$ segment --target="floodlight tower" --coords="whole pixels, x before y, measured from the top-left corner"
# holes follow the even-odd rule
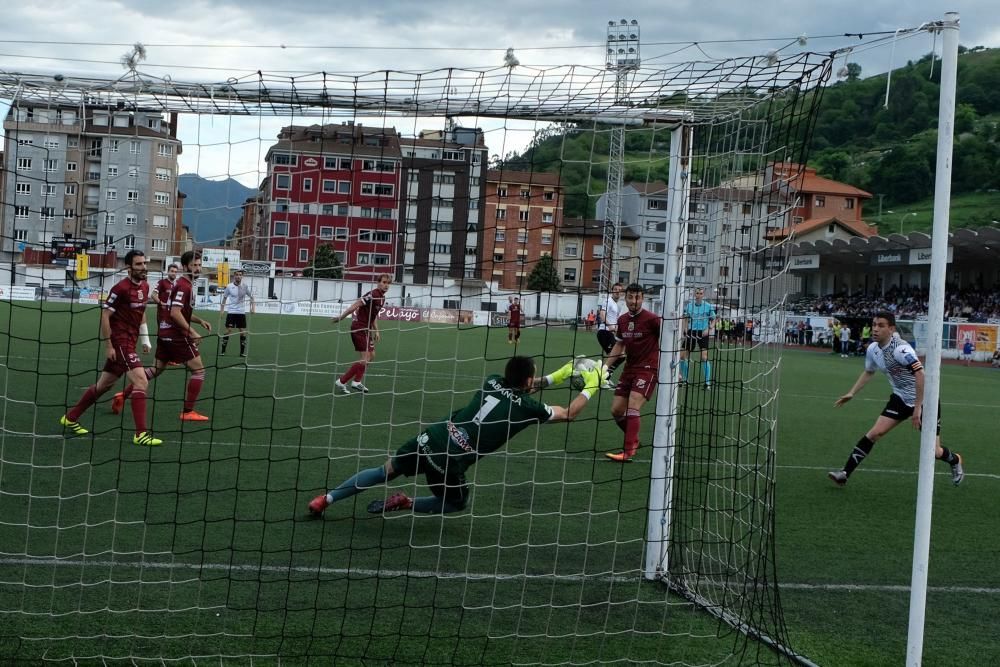
[[[623,184],[624,158],[624,124],[611,127],[609,159],[607,174],[606,203],[603,237],[603,253],[600,276],[599,289],[601,294],[608,294],[611,286],[618,279],[619,253],[622,218],[622,207],[621,192]],[[615,74],[615,105],[628,105],[629,76],[640,66],[639,22],[635,19],[629,20],[623,18],[618,21],[608,21],[606,45],[606,67]]]

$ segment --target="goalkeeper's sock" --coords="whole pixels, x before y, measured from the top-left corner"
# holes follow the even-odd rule
[[[326,498],[328,502],[333,503],[349,497],[369,488],[376,486],[385,482],[387,478],[386,477],[384,466],[373,467],[359,472],[326,494]]]
[[[147,395],[145,390],[137,390],[132,392],[130,400],[131,408],[137,435],[146,432],[147,428],[146,423],[146,411]]]
[[[682,382],[686,382],[688,377],[688,371],[689,365],[687,360],[680,360],[680,375],[681,375],[680,379]]]
[[[704,380],[706,384],[711,384],[711,362],[705,361],[703,365]]]
[[[451,513],[461,511],[465,507],[460,507],[447,502],[444,498],[439,498],[435,496],[414,498],[413,501],[412,511],[416,513],[441,514]]]
[[[625,424],[624,452],[626,456],[633,457],[639,448],[639,432],[641,423],[640,412],[634,409],[628,409],[626,413]]]
[[[843,469],[845,473],[849,476],[871,451],[875,443],[865,435],[859,440],[847,461]]]

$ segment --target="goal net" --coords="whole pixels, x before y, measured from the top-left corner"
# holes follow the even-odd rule
[[[212,83],[188,82],[140,73],[94,78],[0,71],[0,95],[7,104],[2,182],[3,239],[0,356],[0,659],[28,664],[329,664],[329,660],[401,664],[777,663],[789,656],[774,563],[774,446],[785,256],[779,232],[791,224],[794,180],[801,174],[830,56],[802,53],[639,67],[626,74],[586,67],[470,69],[287,77],[259,73]],[[306,517],[308,501],[360,471],[376,467],[422,429],[460,409],[514,353],[534,357],[539,373],[549,373],[579,354],[597,359],[601,277],[645,288],[645,305],[661,322],[659,383],[641,412],[640,447],[631,464],[611,463],[603,454],[622,449],[623,436],[611,415],[614,391],[600,391],[573,423],[530,428],[467,471],[470,497],[462,512],[368,514],[367,504],[396,491],[428,497],[422,478],[403,477],[329,506],[321,521]],[[211,334],[199,328],[206,379],[195,405],[210,421],[179,421],[190,400],[190,371],[169,365],[149,386],[148,424],[163,446],[135,446],[131,407],[112,414],[108,403],[121,381],[77,419],[90,433],[73,437],[59,425],[105,364],[98,304],[125,274],[120,257],[133,248],[146,252],[152,287],[188,249],[202,250],[203,272],[195,279],[196,315],[214,325]],[[347,323],[330,322],[371,290],[383,272],[393,278],[378,324],[380,340],[362,375]],[[685,310],[699,287],[715,309],[706,365],[697,342],[683,362]],[[219,299],[239,268],[252,297],[244,349],[238,327],[227,329]],[[575,393],[562,386],[540,394],[548,405],[566,405]],[[520,328],[510,327],[514,303],[521,308]]]

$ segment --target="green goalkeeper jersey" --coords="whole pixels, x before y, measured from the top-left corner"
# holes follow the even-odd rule
[[[500,375],[490,375],[467,405],[455,411],[448,420],[430,425],[425,431],[433,443],[447,443],[449,472],[462,472],[475,463],[480,457],[493,452],[502,447],[519,432],[530,426],[548,421],[552,415],[551,408],[520,391],[508,388]]]

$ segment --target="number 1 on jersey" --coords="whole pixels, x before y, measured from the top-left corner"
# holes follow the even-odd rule
[[[487,396],[483,398],[483,403],[480,409],[473,418],[472,422],[477,425],[481,425],[490,412],[499,404],[500,400],[493,396]]]

